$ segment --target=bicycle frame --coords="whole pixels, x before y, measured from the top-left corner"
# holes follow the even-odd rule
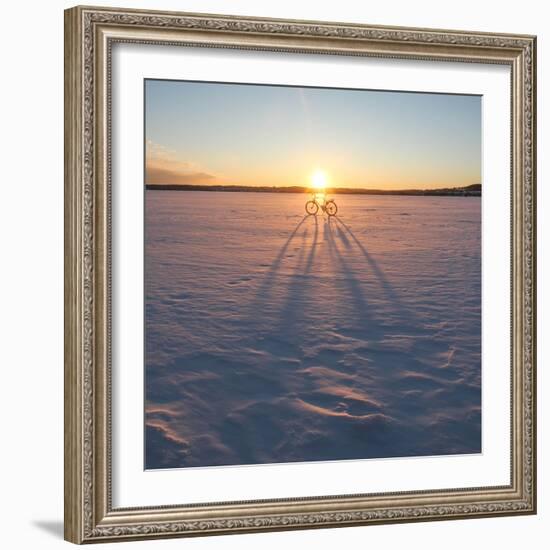
[[[338,209],[334,199],[326,199],[326,193],[322,192],[313,192],[310,200],[306,202],[305,208],[307,214],[312,215],[316,215],[319,209],[320,209],[330,217],[336,215]]]

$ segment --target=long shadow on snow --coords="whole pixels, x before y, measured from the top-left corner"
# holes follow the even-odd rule
[[[307,257],[304,257],[308,228],[301,234],[300,253],[293,272],[287,278],[288,289],[285,300],[277,315],[275,326],[287,333],[292,330],[297,320],[298,310],[297,304],[306,303],[306,293],[311,290],[312,268],[319,240],[318,217],[305,215],[292,231],[274,260],[260,285],[250,307],[252,316],[256,316],[258,308],[263,310],[270,302],[269,292],[278,282],[284,257],[293,240],[299,235],[299,231],[307,219],[313,219],[315,224],[313,237]],[[365,259],[384,295],[400,315],[412,320],[416,318],[414,312],[403,304],[397,293],[376,261],[347,225],[336,215],[332,223],[330,218],[324,223],[329,229],[328,241],[330,254],[334,262],[342,268],[357,312],[363,321],[367,320],[371,321],[370,332],[374,329],[375,323],[370,312],[372,308],[367,302],[360,280],[356,278],[351,267],[336,247],[335,236],[331,223],[338,228],[338,236],[346,248],[351,249],[351,240]]]
[[[257,304],[261,302],[265,299],[266,295],[271,289],[279,271],[285,255],[290,245],[301,227],[309,216],[306,214],[298,223],[292,231],[280,250],[276,257],[271,264],[264,278],[257,291],[253,304]]]
[[[311,278],[316,249],[319,241],[319,232],[317,216],[313,216],[314,220],[313,238],[309,246],[309,251],[306,256],[305,251],[307,244],[307,236],[308,230],[306,229],[302,236],[300,255],[295,269],[289,280],[286,297],[278,316],[278,329],[287,332],[294,330],[298,320],[297,318],[300,311],[299,305],[304,305],[307,301],[307,297],[312,283]]]
[[[359,323],[361,328],[368,327],[368,333],[371,337],[376,334],[377,339],[382,332],[378,323],[373,320],[371,312],[372,309],[361,286],[361,282],[356,278],[352,269],[345,258],[341,253],[336,243],[331,220],[329,218],[326,222],[324,228],[328,243],[329,253],[333,262],[341,266],[344,281],[349,291],[354,308],[357,314]]]
[[[357,237],[349,226],[338,216],[333,217],[339,225],[338,229],[340,238],[344,243],[346,247],[350,248],[350,243],[346,236],[348,234],[366,261],[368,266],[374,274],[381,289],[386,299],[392,303],[399,311],[410,319],[416,319],[417,317],[415,313],[412,309],[405,306],[392,285],[378,263],[367,250]]]

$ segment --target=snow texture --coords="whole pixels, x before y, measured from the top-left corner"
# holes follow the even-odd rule
[[[481,198],[347,195],[334,195],[339,208],[338,217],[304,215],[304,194],[158,191],[146,191],[145,292],[146,366],[145,457],[147,469],[477,453],[481,452]]]

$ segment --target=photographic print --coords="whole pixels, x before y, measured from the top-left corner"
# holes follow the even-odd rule
[[[145,90],[145,468],[156,469],[447,455],[481,453],[481,96],[164,80],[147,80]]]

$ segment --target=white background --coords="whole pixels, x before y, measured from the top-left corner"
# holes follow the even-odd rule
[[[10,548],[62,548],[62,472],[62,297],[63,287],[62,210],[63,89],[62,72],[63,32],[62,9],[71,5],[68,1],[14,3],[3,9],[0,133],[2,144],[2,192],[0,203],[1,268],[2,372],[0,411],[2,426],[0,481],[3,546]],[[543,301],[548,301],[547,287],[539,283],[539,460],[539,515],[521,518],[503,518],[238,536],[132,543],[134,548],[189,548],[204,549],[304,547],[401,547],[429,549],[480,548],[485,544],[504,549],[524,547],[543,548],[550,518],[550,500],[543,462],[548,456],[546,425],[550,409],[544,397],[550,389],[544,370],[548,352],[542,337],[548,331],[546,311],[542,310]],[[548,178],[542,158],[548,147],[548,111],[541,99],[550,82],[544,66],[550,47],[547,43],[550,34],[543,2],[484,2],[464,0],[459,4],[420,0],[366,3],[349,0],[327,3],[277,0],[252,1],[192,0],[149,2],[120,0],[106,5],[309,19],[316,19],[381,24],[531,33],[539,35],[539,183]],[[549,224],[542,214],[550,208],[548,188],[539,184],[539,282],[548,277],[548,245],[544,251]]]

